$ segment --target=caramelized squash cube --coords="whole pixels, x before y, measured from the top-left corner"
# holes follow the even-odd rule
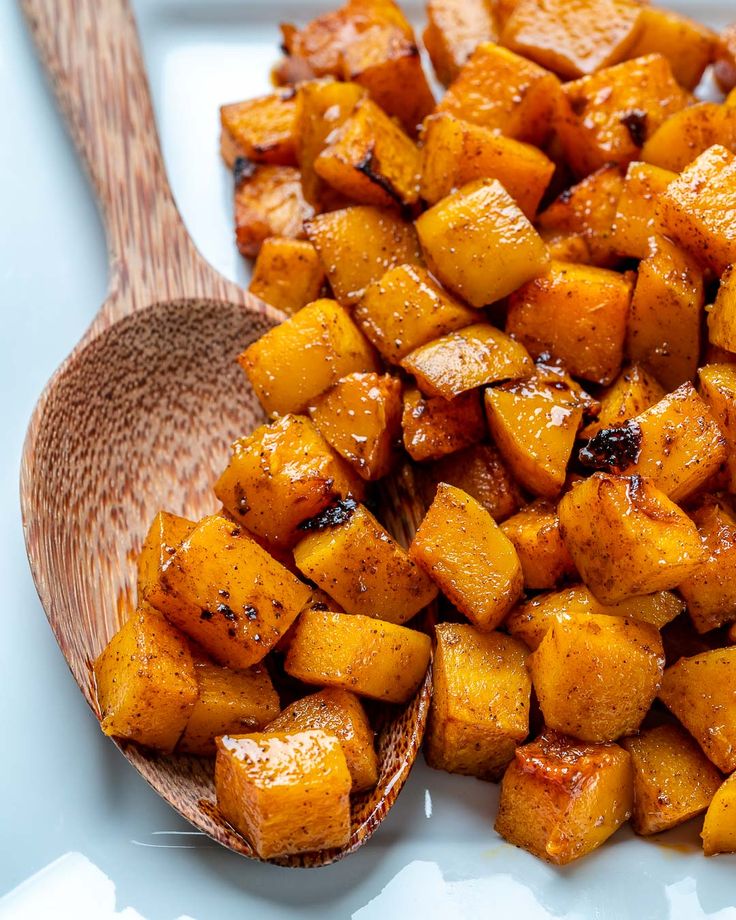
[[[429,0],[427,7],[428,24],[423,34],[423,40],[438,80],[446,86],[456,78],[472,53],[480,43],[494,41],[498,38],[495,20],[489,3],[485,0]]]
[[[731,150],[736,146],[736,110],[710,102],[700,102],[673,114],[651,135],[642,149],[641,160],[678,173],[684,169],[698,156],[715,144],[719,144]]]
[[[726,466],[728,473],[728,488],[731,493],[736,493],[736,365],[728,364],[709,364],[699,369],[699,389],[702,397],[708,405],[711,413],[725,438],[727,455]]]
[[[716,51],[717,35],[710,29],[698,22],[672,11],[642,4],[638,35],[627,56],[633,58],[658,53],[667,58],[675,78],[679,84],[689,90],[693,90],[699,83],[707,66],[712,61]]]
[[[612,243],[620,255],[636,259],[646,259],[650,252],[660,229],[656,206],[659,196],[676,177],[675,173],[647,163],[635,161],[629,164],[617,206]]]
[[[732,353],[736,352],[736,267],[730,265],[722,277],[715,302],[708,314],[708,330],[710,343]]]
[[[296,564],[302,573],[338,602],[347,613],[372,617],[398,624],[406,622],[432,601],[437,593],[433,583],[365,507],[348,502],[325,512],[324,519],[316,518],[312,523],[315,529],[302,539],[293,552]]]
[[[732,23],[718,36],[713,71],[716,82],[723,92],[729,94],[726,104],[733,104],[734,96],[733,90],[736,85],[736,23]]]
[[[730,776],[724,781],[716,792],[709,806],[705,818],[702,833],[704,855],[710,856],[722,853],[736,853],[736,824],[733,820],[733,815],[736,808],[736,774]]]
[[[516,746],[528,736],[531,683],[526,667],[527,650],[520,642],[499,632],[482,633],[467,624],[442,623],[436,627],[436,648],[433,664],[433,692],[425,748],[427,763],[436,769],[498,781],[513,757]]]
[[[670,589],[680,584],[701,565],[706,555],[695,526],[691,519],[661,491],[641,476],[624,477],[597,473],[588,479],[578,482],[561,500],[558,511],[563,538],[584,582],[600,602],[610,604],[632,597]]]
[[[257,855],[263,859],[344,846],[350,838],[350,801],[351,779],[342,747],[337,737],[319,730],[289,733],[263,733],[225,736],[217,739],[217,755],[215,767],[215,788],[218,808],[224,818],[249,841]]]
[[[106,734],[136,742],[150,748],[167,752],[173,750],[189,719],[198,696],[198,689],[193,658],[186,638],[148,605],[143,604],[111,639],[93,664],[102,732]]]
[[[248,160],[238,159],[235,164],[235,188],[234,199],[236,243],[241,254],[247,257],[256,257],[265,239],[274,236],[296,239],[304,237],[304,222],[314,214],[313,209],[303,198],[299,171],[293,167],[272,165],[257,165]]]
[[[549,589],[554,587],[561,581],[576,574],[575,566],[562,539],[555,505],[547,500],[540,499],[528,505],[503,523],[501,529],[515,547],[522,567],[525,587],[529,589]]]
[[[220,112],[222,130],[221,141],[221,153],[227,165],[232,168],[237,158],[242,157],[252,161],[279,165],[296,166],[295,129],[296,103],[293,90],[287,88],[267,96],[222,106]]]
[[[403,443],[408,454],[416,461],[433,460],[450,454],[481,441],[486,433],[486,425],[479,395],[474,391],[466,392],[451,400],[440,397],[424,397],[417,388],[407,388],[404,393],[402,420]]]
[[[156,598],[160,591],[161,577],[164,567],[169,559],[195,526],[195,522],[166,511],[160,511],[153,520],[138,557],[137,572],[138,601],[144,600],[156,607]]]
[[[317,729],[336,736],[341,744],[352,779],[352,793],[374,788],[378,779],[378,760],[374,745],[374,734],[363,706],[358,698],[349,691],[334,687],[325,689],[295,701],[285,708],[268,726],[267,731],[289,733]]]
[[[286,672],[305,683],[347,689],[359,695],[390,703],[405,703],[415,694],[423,680],[430,660],[431,640],[424,633],[370,617],[358,615],[309,610],[304,612],[297,623],[285,662]]]
[[[454,605],[479,629],[487,632],[498,626],[524,590],[521,565],[514,546],[480,503],[459,489],[440,482],[433,502],[416,533],[409,551],[410,557],[428,573]]]
[[[306,306],[287,321],[269,330],[237,357],[265,411],[272,415],[302,412],[317,397],[344,376],[356,372],[371,372],[377,369],[376,359],[370,346],[344,308],[334,301],[322,299]]]
[[[325,280],[325,275],[319,258],[313,246],[308,241],[271,237],[264,241],[258,254],[253,270],[249,291],[272,306],[288,314],[293,314],[308,304],[318,299]]]
[[[630,755],[616,744],[587,744],[548,730],[536,740],[518,749],[503,779],[495,830],[509,842],[557,865],[565,865],[588,854],[606,841],[631,816],[633,805],[633,782]]]
[[[614,383],[602,393],[600,403],[600,409],[597,420],[587,426],[581,433],[581,437],[592,438],[602,429],[624,424],[660,401],[666,394],[664,389],[653,376],[638,364],[633,364],[622,371]]]
[[[481,179],[470,183],[432,207],[416,220],[416,228],[428,267],[444,285],[475,307],[482,307],[503,298],[525,282],[543,273],[549,260],[546,246],[537,232],[498,180]]]

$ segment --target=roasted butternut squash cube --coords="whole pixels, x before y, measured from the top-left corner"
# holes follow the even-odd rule
[[[641,6],[632,0],[547,0],[543,3],[533,0],[519,0],[505,24],[501,39],[505,46],[568,79],[590,74],[623,60],[634,43],[641,28]]]
[[[422,260],[419,244],[413,225],[404,221],[393,212],[369,206],[357,206],[319,215],[306,224],[307,234],[320,256],[325,271],[335,296],[340,303],[350,306],[360,301],[369,285],[383,277],[389,269],[402,264],[421,264]]]
[[[378,368],[372,349],[344,308],[334,301],[322,299],[308,305],[282,324],[271,329],[246,349],[238,359],[265,411],[273,415],[302,412],[313,400],[343,377],[353,372],[372,372]]]
[[[267,96],[227,105],[220,106],[220,116],[222,129],[221,142],[221,153],[227,165],[232,168],[237,158],[244,157],[251,161],[290,166],[296,166],[295,131],[296,104],[294,90],[286,89]]]
[[[727,459],[726,464],[729,479],[728,486],[730,492],[736,492],[736,366],[729,364],[709,364],[699,369],[699,389],[702,397],[708,405],[710,410],[726,440]]]
[[[234,205],[236,243],[241,254],[248,257],[255,257],[265,239],[274,236],[296,239],[304,237],[304,222],[314,214],[313,209],[303,198],[299,171],[293,167],[272,165],[257,165],[248,160],[240,158],[236,160],[234,169],[235,181]]]
[[[233,670],[201,662],[196,664],[195,671],[198,688],[198,697],[190,715],[183,734],[177,744],[177,751],[211,757],[216,751],[215,738],[224,735],[261,730],[278,715],[280,708],[279,698],[266,668],[259,664],[245,670]]]
[[[439,337],[476,322],[479,315],[442,289],[426,270],[417,265],[407,264],[390,269],[382,278],[368,286],[363,297],[354,309],[353,316],[363,332],[388,363],[396,364],[411,351]]]
[[[659,206],[662,221],[667,233],[681,246],[702,263],[721,275],[731,263],[736,262],[736,155],[719,145],[714,145],[696,158],[666,190],[660,197]]]
[[[390,472],[396,454],[395,445],[401,431],[402,401],[402,384],[397,378],[373,373],[347,375],[316,400],[310,410],[311,418],[331,447],[355,469],[363,479],[372,480],[381,478]]]
[[[686,383],[640,415],[617,427],[601,429],[580,452],[580,462],[593,468],[615,473],[648,477],[648,481],[676,501],[681,501],[694,493],[716,473],[726,458],[726,442],[707,406],[690,382]]]
[[[515,547],[522,567],[525,587],[529,589],[547,589],[555,587],[558,583],[566,578],[574,576],[576,572],[574,564],[562,539],[555,505],[547,500],[539,499],[524,508],[503,523],[501,529]]]
[[[350,838],[350,801],[351,779],[342,747],[337,737],[319,730],[312,731],[226,735],[217,739],[217,755],[215,767],[215,788],[218,808],[224,818],[250,842],[258,856],[263,859],[344,846]]]
[[[438,80],[446,86],[454,80],[472,53],[480,43],[494,41],[498,38],[497,26],[489,3],[485,0],[430,0],[426,5],[428,24],[423,34],[423,41],[429,55]]]
[[[410,557],[428,573],[454,605],[478,628],[487,632],[498,626],[523,591],[523,579],[520,561],[512,543],[481,504],[461,490],[440,482],[431,506],[416,533],[409,550]]]
[[[539,215],[537,224],[543,236],[548,239],[551,235],[563,235],[581,237],[586,246],[587,259],[574,258],[569,261],[582,261],[604,267],[615,265],[619,258],[614,233],[618,203],[623,190],[624,182],[620,167],[610,166],[600,169],[565,191]]]
[[[325,276],[320,259],[311,243],[306,241],[272,237],[264,241],[258,254],[253,270],[249,291],[274,307],[288,314],[293,314],[308,304],[318,299],[325,280]]]
[[[416,461],[432,460],[451,454],[480,441],[486,435],[486,425],[479,394],[472,391],[464,393],[453,399],[448,400],[440,396],[425,398],[417,388],[407,388],[404,393],[402,420],[403,443],[408,454]]]
[[[156,595],[160,592],[161,575],[165,565],[178,547],[195,526],[195,522],[183,517],[161,510],[153,520],[138,557],[137,569],[138,573],[137,587],[139,601],[145,600],[155,606]]]
[[[352,779],[352,793],[375,787],[378,777],[378,761],[374,745],[374,734],[365,711],[358,697],[349,691],[334,687],[325,689],[295,701],[285,708],[268,726],[267,731],[289,733],[317,729],[336,736],[341,744]]]
[[[641,152],[641,160],[679,173],[698,156],[717,143],[731,150],[736,144],[736,110],[710,102],[700,102],[675,113],[662,123],[648,139]]]
[[[509,842],[527,850],[536,856],[558,865],[565,865],[586,855],[601,845],[630,817],[633,807],[633,783],[630,755],[616,744],[587,744],[548,730],[536,740],[517,749],[503,779],[495,830]]]
[[[675,173],[651,164],[636,161],[629,163],[617,207],[612,242],[618,252],[623,256],[638,259],[646,259],[652,249],[657,234],[660,229],[657,214],[656,206],[659,196],[676,177]]]
[[[716,52],[717,34],[702,24],[675,12],[642,4],[639,30],[634,45],[629,50],[627,56],[633,58],[658,53],[666,57],[679,84],[689,90],[693,90],[699,83],[707,66],[712,60]]]
[[[536,596],[515,608],[504,622],[504,626],[512,635],[521,640],[533,651],[537,649],[551,626],[556,623],[568,623],[574,618],[580,618],[591,614],[624,617],[650,624],[659,630],[684,612],[684,601],[674,593],[667,591],[626,599],[611,605],[600,604],[587,587],[581,585],[555,592]]]
[[[318,514],[338,499],[352,496],[361,499],[364,490],[362,482],[349,465],[336,454],[312,421],[304,416],[285,415],[269,425],[260,426],[250,435],[235,442],[229,465],[214,486],[215,493],[232,518],[268,544],[290,548],[302,537],[298,525]]]
[[[692,380],[696,372],[701,346],[701,331],[705,298],[703,274],[691,256],[665,240],[659,238],[648,256],[640,263],[630,313],[627,340],[627,351],[630,358],[645,365],[667,389],[673,389],[686,381]]]
[[[543,273],[549,260],[546,246],[537,232],[498,180],[482,179],[470,183],[432,207],[416,220],[416,228],[428,267],[443,284],[473,306],[482,307],[503,298],[525,282]]]
[[[231,521],[215,515],[203,519],[178,548],[164,568],[161,580],[162,595],[156,602],[169,621],[196,642],[219,663],[236,669],[247,668],[261,660],[286,631],[309,599],[310,590],[274,559],[240,527]]]
[[[432,601],[437,593],[433,583],[365,507],[346,502],[327,510],[324,515],[307,523],[310,530],[294,550],[295,563],[301,572],[340,604],[347,613],[372,617],[398,624],[406,622]]]
[[[578,482],[560,501],[558,512],[563,538],[584,582],[600,602],[610,604],[627,598],[673,588],[682,583],[704,560],[706,554],[693,521],[659,489],[640,476],[615,476],[598,473],[588,479]]]
[[[497,134],[493,130],[466,122],[449,113],[441,113],[426,119],[422,133],[420,194],[429,204],[434,204],[457,189],[477,179],[498,179],[525,215],[531,219],[535,214],[541,199],[554,173],[554,163],[540,151],[531,145]]]
[[[731,853],[736,852],[736,825],[733,820],[734,809],[736,809],[736,774],[730,776],[724,781],[716,792],[706,813],[702,833],[703,845],[705,856],[711,856],[720,853]]]
[[[722,277],[715,302],[708,314],[708,330],[710,343],[732,353],[736,352],[736,268],[730,265]]]
[[[415,694],[423,680],[430,660],[431,640],[423,633],[375,618],[358,615],[309,610],[299,618],[285,661],[286,672],[307,684],[342,688],[360,695],[386,702],[405,703]]]
[[[419,178],[419,153],[414,143],[394,121],[369,98],[358,103],[352,114],[328,137],[326,145],[314,161],[314,169],[318,176],[347,197],[360,203],[382,207],[409,205],[417,202]]]
[[[531,683],[526,667],[527,649],[518,641],[499,632],[483,633],[466,624],[443,623],[436,626],[436,648],[433,664],[433,692],[425,748],[427,763],[436,769],[498,781],[513,757],[516,746],[528,736]]]
[[[610,163],[626,164],[640,158],[641,149],[647,140],[668,117],[686,106],[690,100],[689,94],[677,84],[666,58],[658,54],[652,54],[612,66],[564,85],[560,100],[556,126],[566,160],[578,175],[584,176]]]
[[[706,755],[722,772],[731,773],[736,769],[736,702],[734,698],[734,689],[736,678],[736,646],[704,652],[689,658],[681,658],[677,663],[666,669],[659,693],[659,697],[698,742]]]
[[[623,424],[660,401],[666,394],[664,389],[655,378],[639,364],[633,364],[623,370],[614,383],[603,392],[600,401],[600,410],[596,421],[591,423],[581,432],[581,436],[591,438],[602,429]]]
[[[546,726],[589,742],[611,741],[637,730],[656,697],[661,682],[665,661],[661,637],[654,626],[624,617],[586,614],[552,624],[528,663],[533,683]]]
[[[716,82],[723,92],[729,94],[727,102],[732,105],[733,90],[736,85],[736,23],[731,23],[718,37],[715,53],[715,59],[713,71]]]
[[[558,262],[552,262],[547,273],[525,284],[510,297],[505,331],[525,345],[534,358],[546,353],[561,361],[571,374],[599,384],[611,384],[621,368],[628,315],[632,292],[632,280],[627,276],[602,268]]]
[[[466,121],[491,129],[507,136],[541,146],[551,131],[557,96],[560,92],[560,83],[553,74],[527,59],[491,42],[484,42],[477,47],[437,106],[437,111],[450,113]]]
[[[565,481],[568,463],[583,416],[584,408],[576,393],[560,382],[548,382],[538,375],[527,379],[490,388],[485,391],[485,403],[489,427],[494,440],[515,477],[524,488],[542,497],[553,498],[561,491]]]
[[[147,747],[166,752],[173,750],[189,719],[198,696],[198,689],[193,658],[186,638],[144,602],[112,638],[94,662],[94,671],[101,728],[105,734],[137,742]]]
[[[442,337],[411,352],[401,361],[401,366],[415,377],[420,390],[427,396],[441,396],[448,401],[466,392],[497,381],[527,376],[533,370],[533,364],[524,347],[496,328],[486,323],[479,323]]]
[[[722,783],[722,777],[689,735],[675,724],[664,724],[651,728],[645,729],[637,736],[624,739],[622,745],[631,755],[634,778],[634,804],[632,823],[634,830],[641,835],[656,834],[672,828],[705,811]]]

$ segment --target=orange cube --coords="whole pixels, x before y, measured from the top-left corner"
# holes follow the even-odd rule
[[[285,89],[267,96],[238,103],[221,106],[220,111],[222,129],[221,148],[223,158],[231,169],[237,158],[242,157],[252,161],[290,166],[296,166],[295,131],[296,102],[293,89]]]
[[[139,600],[146,600],[154,606],[157,594],[160,590],[162,572],[169,559],[195,526],[195,522],[166,511],[160,511],[154,518],[138,557],[138,577],[137,584]]]
[[[710,102],[700,102],[673,114],[649,137],[641,152],[641,160],[678,173],[684,169],[698,156],[713,145],[719,144],[731,150],[736,144],[736,111],[732,108]]]
[[[273,236],[296,239],[305,237],[304,222],[313,215],[313,208],[303,198],[299,171],[292,167],[267,164],[257,165],[248,160],[240,158],[236,160],[234,169],[235,183],[234,202],[236,243],[241,254],[247,257],[256,257],[264,240]]]
[[[318,299],[325,280],[325,276],[319,257],[311,243],[301,240],[270,237],[264,241],[257,256],[248,290],[253,294],[276,308],[288,314],[293,314],[306,305]]]
[[[478,44],[497,40],[498,36],[494,17],[489,4],[486,0],[429,0],[427,7],[428,24],[423,34],[423,40],[438,79],[442,84],[447,85],[454,80]]]
[[[592,438],[602,429],[624,424],[661,400],[666,394],[664,389],[653,376],[646,371],[641,365],[633,364],[622,371],[616,381],[601,394],[600,407],[596,421],[586,426],[581,433],[581,437]]]
[[[700,23],[672,11],[642,4],[639,32],[633,47],[629,49],[628,57],[634,58],[654,53],[663,54],[668,60],[678,84],[692,91],[699,83],[706,68],[716,54],[718,36],[710,29]]]
[[[416,461],[432,460],[451,454],[482,440],[486,433],[486,425],[479,394],[472,391],[464,393],[449,401],[441,396],[424,397],[417,388],[407,388],[404,393],[402,420],[403,443],[408,454]]]
[[[732,353],[736,352],[736,268],[730,266],[723,274],[715,302],[708,314],[708,330],[710,343]]]
[[[547,500],[541,499],[530,504],[504,522],[501,526],[502,531],[514,545],[522,567],[525,587],[531,589],[547,589],[555,587],[561,580],[576,575],[575,566],[562,539],[555,505]]]
[[[710,364],[700,368],[699,375],[699,390],[702,397],[708,405],[713,416],[726,440],[727,454],[728,487],[730,492],[736,493],[736,366],[729,364]]]
[[[657,234],[660,230],[656,207],[659,196],[676,177],[675,173],[647,163],[633,161],[628,167],[617,207],[612,242],[618,252],[623,256],[638,259],[646,259],[652,249]]]

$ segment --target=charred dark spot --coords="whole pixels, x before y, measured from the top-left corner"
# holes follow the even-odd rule
[[[229,592],[225,589],[219,589],[218,591],[218,595],[224,599],[227,600],[230,596]]]
[[[569,104],[571,109],[575,116],[580,117],[586,109],[588,102],[587,96],[573,96],[569,98]]]
[[[233,176],[236,187],[254,176],[257,168],[257,165],[246,157],[237,157],[234,162],[233,167]]]
[[[240,528],[236,526],[230,533],[231,536],[235,538],[240,536],[242,532]]]
[[[228,634],[231,638],[235,638],[236,636],[236,631],[234,628],[230,627],[228,630]]]
[[[323,602],[316,602],[311,605],[311,609],[315,611],[327,611],[329,606]]]
[[[298,525],[298,529],[304,531],[321,531],[330,527],[342,525],[350,519],[358,504],[351,498],[339,500],[314,517],[308,519]]]
[[[621,473],[638,460],[641,450],[642,434],[640,426],[636,421],[630,421],[623,425],[610,428],[605,428],[598,432],[579,453],[579,461],[583,466],[614,473]]]
[[[246,617],[250,620],[255,620],[258,616],[258,612],[256,608],[252,605],[245,605],[243,609]]]
[[[207,621],[211,620],[213,617],[213,612],[207,609],[202,609],[200,615],[200,619]]]
[[[283,603],[276,599],[272,599],[272,605],[275,609],[280,610],[284,609],[283,608]]]
[[[647,123],[648,117],[645,111],[638,109],[633,109],[621,116],[621,122],[627,130],[633,143],[638,147],[642,147],[647,138]]]
[[[217,608],[217,612],[224,616],[228,620],[233,621],[237,620],[237,616],[233,610],[226,604],[219,604]]]
[[[366,153],[364,157],[355,166],[356,170],[365,176],[372,182],[377,185],[392,199],[400,206],[404,206],[401,197],[392,184],[387,178],[378,171],[378,165],[372,147]]]
[[[250,506],[245,493],[240,487],[236,487],[236,509],[239,514],[244,516],[246,514],[250,511]]]
[[[560,193],[556,200],[562,204],[566,204],[570,202],[572,198],[574,193],[573,188],[567,188]]]

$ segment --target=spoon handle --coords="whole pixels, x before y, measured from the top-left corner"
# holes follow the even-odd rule
[[[190,297],[233,297],[235,287],[228,284],[198,254],[184,226],[173,199],[166,176],[134,18],[126,0],[21,0],[21,5],[68,122],[70,131],[91,175],[105,220],[111,265],[110,296],[95,326],[105,325],[152,302]]]

